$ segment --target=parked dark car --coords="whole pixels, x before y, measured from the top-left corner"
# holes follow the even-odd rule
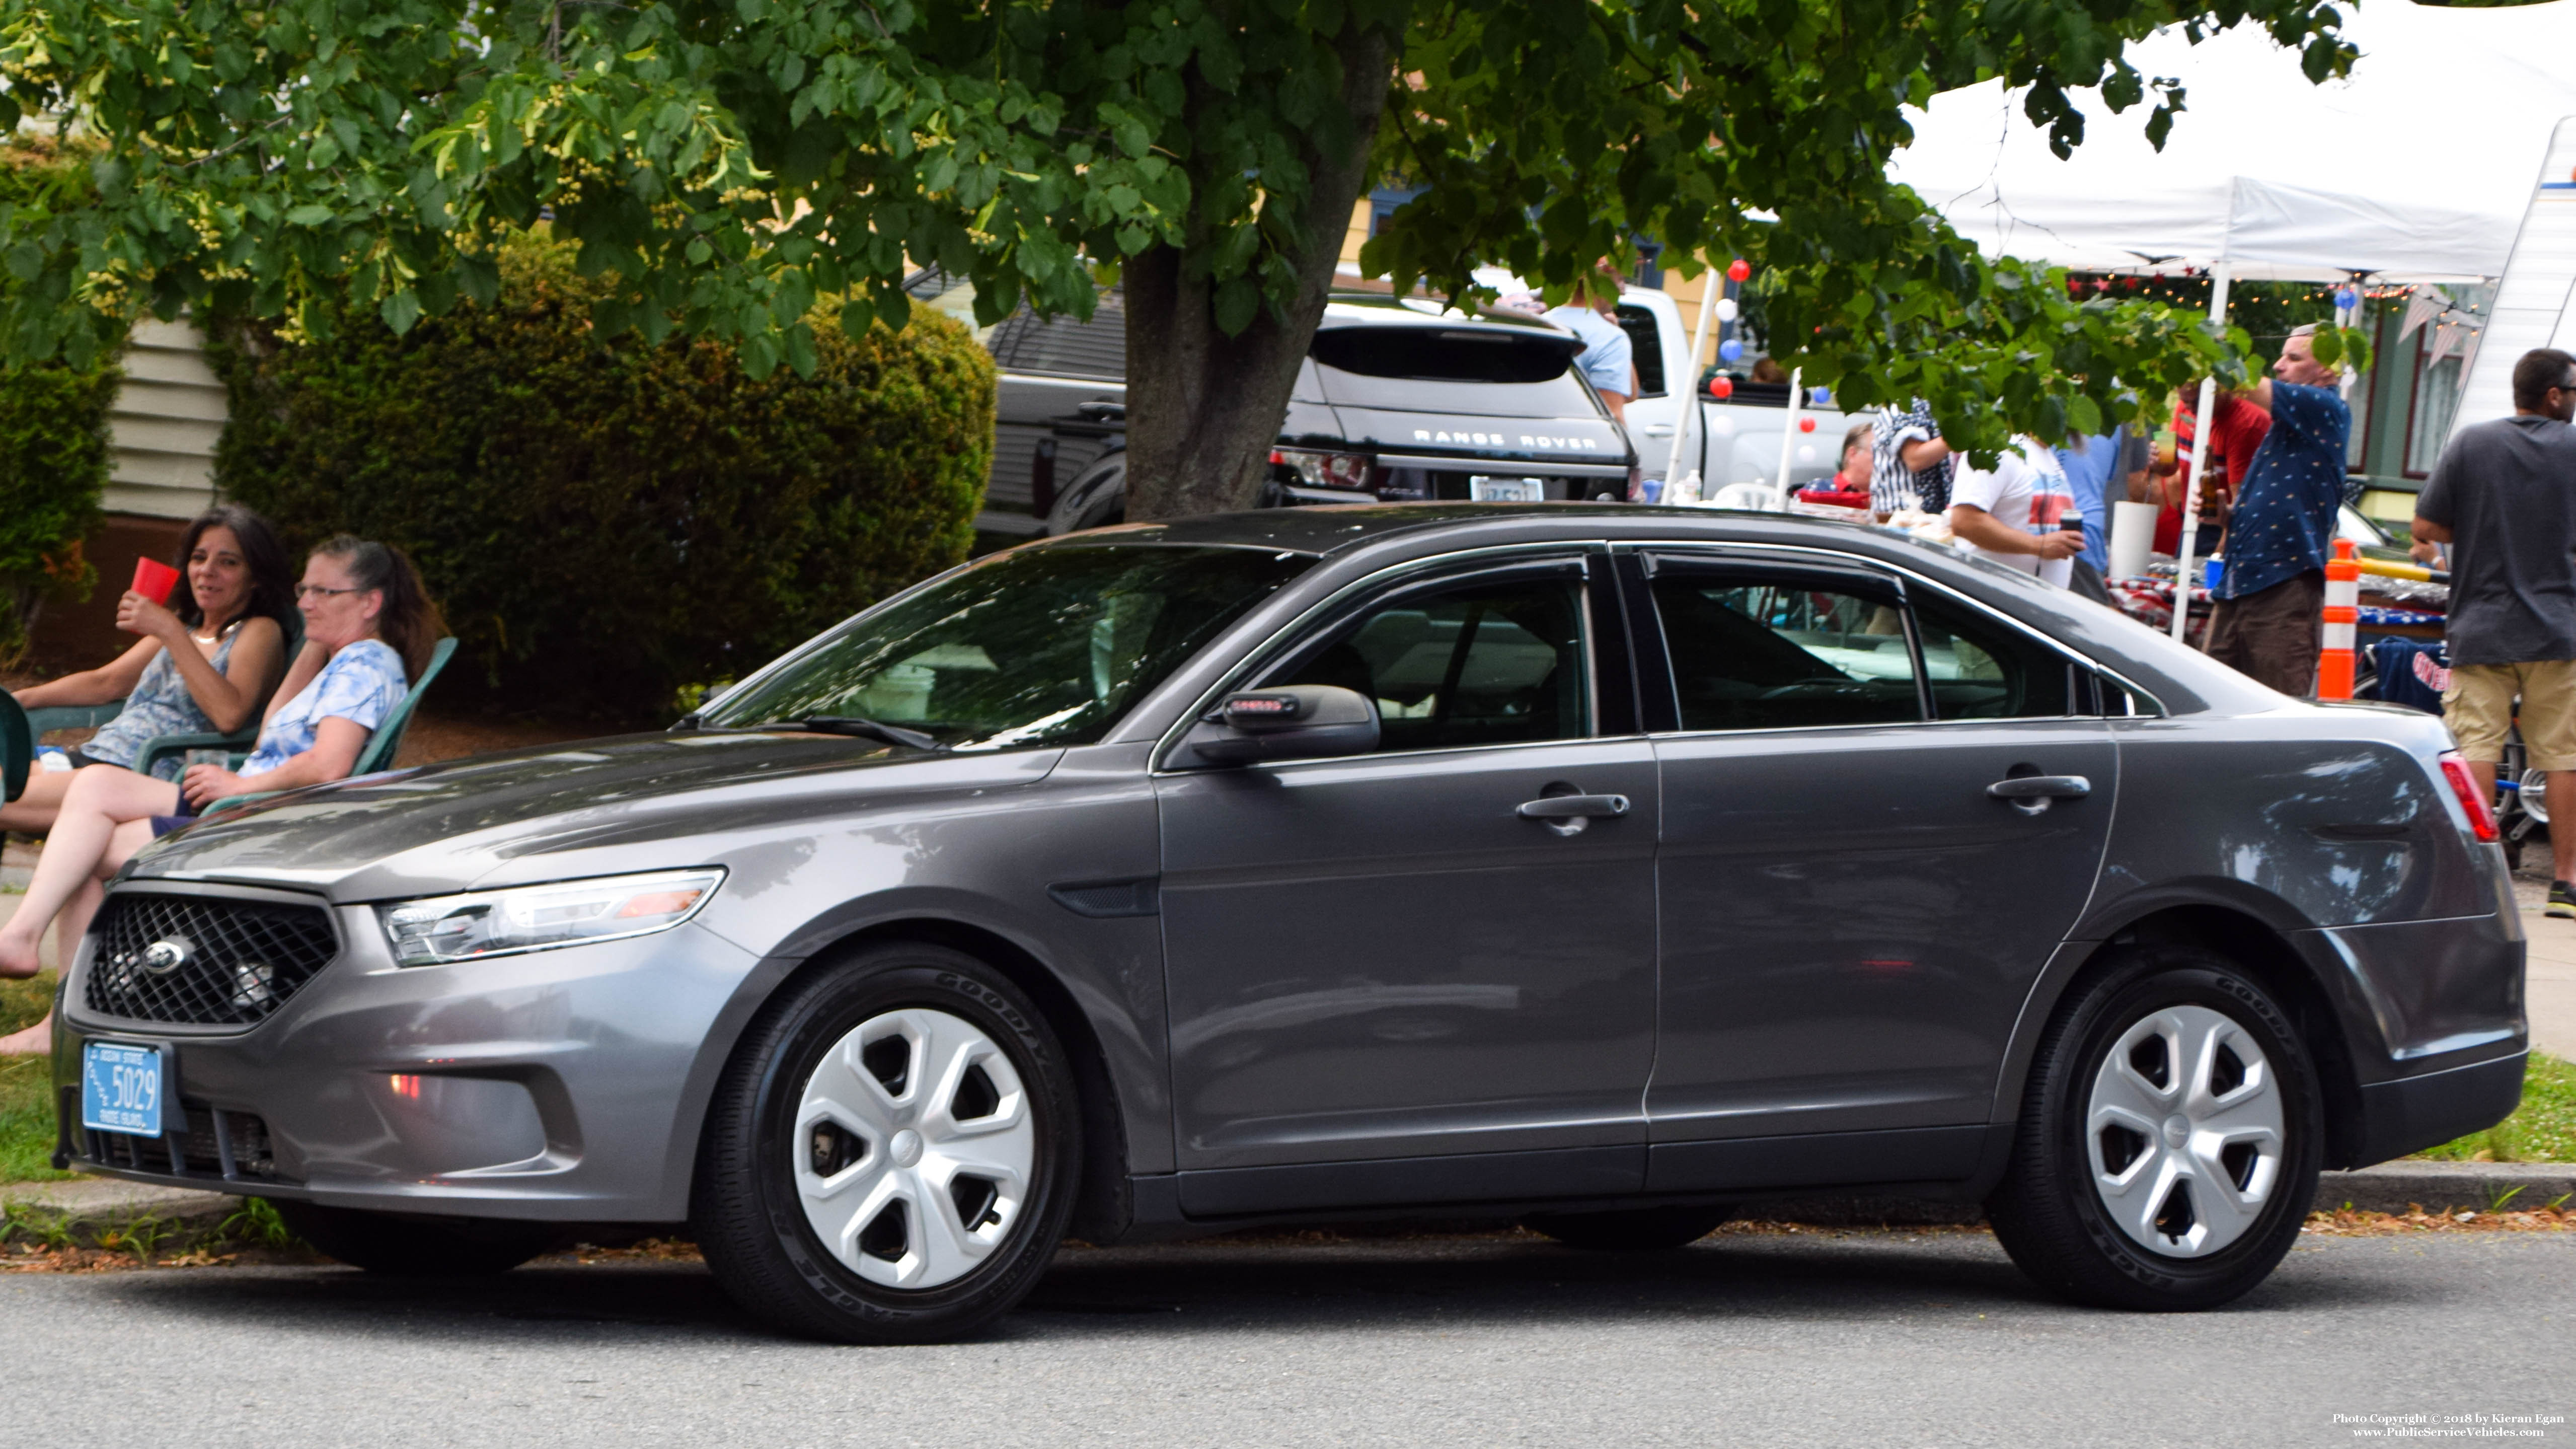
[[[116,879],[66,978],[56,1049],[64,1162],[121,1177],[263,1196],[325,1253],[389,1272],[500,1270],[573,1233],[689,1231],[742,1304],[789,1331],[858,1342],[961,1335],[1015,1304],[1069,1230],[1094,1243],[1352,1216],[1507,1214],[1582,1248],[1670,1249],[1761,1197],[1914,1194],[1983,1202],[2013,1259],[2058,1294],[2133,1309],[2207,1308],[2260,1282],[2298,1233],[2321,1167],[2375,1163],[2493,1124],[2517,1104],[2526,1049],[2522,940],[2482,789],[2428,715],[2291,701],[2087,600],[1895,534],[1778,516],[1575,505],[1286,509],[1097,531],[995,554],[915,587],[786,655],[668,732],[469,759],[306,791],[163,837]]]
[[[1265,506],[1418,501],[1626,500],[1639,477],[1636,449],[1571,364],[1581,342],[1552,323],[1507,311],[1471,315],[1355,292],[1329,301],[1279,429]],[[1027,310],[977,332],[999,367],[995,457],[978,530],[1005,536],[1057,535],[1124,521],[1125,325],[1122,295],[1112,288],[1089,320],[1039,319]],[[909,292],[972,327],[972,284],[933,268],[907,279]]]

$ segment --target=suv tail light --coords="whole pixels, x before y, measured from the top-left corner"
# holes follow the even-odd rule
[[[2478,770],[2456,751],[2442,753],[2439,761],[2442,772],[2466,815],[2475,836],[2480,842],[2495,842],[2501,837],[2491,800],[2494,784],[2492,778],[2481,783]]]
[[[1275,467],[1287,470],[1289,475],[1279,481],[1307,487],[1367,491],[1375,489],[1378,470],[1374,455],[1273,448],[1268,458]]]

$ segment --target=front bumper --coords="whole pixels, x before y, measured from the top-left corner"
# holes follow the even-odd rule
[[[54,1071],[67,1165],[130,1179],[353,1207],[544,1220],[669,1222],[684,1218],[698,1123],[723,1055],[717,1031],[756,958],[694,923],[647,937],[431,967],[395,967],[370,906],[333,906],[341,953],[269,1019],[249,1029],[172,1026],[102,1017],[84,1007],[88,942],[64,989]],[[92,1038],[168,1045],[176,1084],[163,1139],[86,1131],[78,1121],[82,1046]],[[230,895],[234,890],[148,883],[147,890]]]

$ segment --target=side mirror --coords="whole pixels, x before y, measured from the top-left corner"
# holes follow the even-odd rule
[[[1380,722],[1374,701],[1356,691],[1335,686],[1299,685],[1231,694],[1184,738],[1182,762],[1223,766],[1241,765],[1263,760],[1331,757],[1366,753],[1378,747]]]

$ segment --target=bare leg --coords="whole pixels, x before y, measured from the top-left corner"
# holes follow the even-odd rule
[[[102,862],[108,859],[120,826],[140,821],[147,836],[151,815],[178,813],[179,794],[176,786],[114,766],[93,766],[77,771],[25,897],[0,935],[0,976],[32,976],[39,970],[38,945],[46,928],[75,895],[91,884]]]
[[[2553,770],[2546,772],[2546,806],[2551,820],[2550,841],[2554,860],[2553,881],[2576,881],[2576,771]]]
[[[51,829],[75,771],[31,770],[24,790],[18,800],[0,806],[0,829],[30,835],[43,835]]]
[[[102,872],[78,890],[60,913],[57,939],[60,952],[59,967],[68,971],[71,960],[103,900],[103,881],[141,842],[137,841],[120,850],[112,848],[109,861],[102,861]],[[35,1025],[0,1038],[0,1057],[19,1055],[41,1055],[50,1051],[53,1016],[50,1012]],[[149,821],[142,821],[120,826],[115,839],[122,845],[130,832],[140,832],[144,840],[149,840]]]

